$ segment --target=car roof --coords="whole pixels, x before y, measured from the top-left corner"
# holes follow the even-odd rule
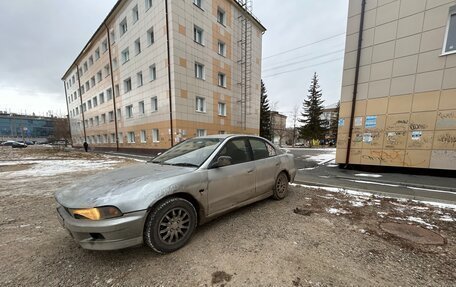
[[[224,139],[238,137],[245,137],[258,138],[262,138],[254,135],[244,134],[215,134],[217,135],[212,135],[197,137],[200,138],[209,138]]]

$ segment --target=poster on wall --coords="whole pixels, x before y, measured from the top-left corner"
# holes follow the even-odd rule
[[[342,127],[343,125],[344,127],[344,121],[345,123],[344,119],[339,119],[338,124],[338,126]]]
[[[367,116],[365,122],[365,128],[376,128],[377,116]]]
[[[413,131],[411,135],[412,139],[412,140],[416,141],[421,139],[422,135],[422,132],[420,131]]]
[[[355,117],[354,124],[356,126],[362,126],[363,124],[363,118],[361,117]]]

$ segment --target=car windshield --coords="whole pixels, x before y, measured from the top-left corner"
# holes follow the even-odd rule
[[[218,146],[224,139],[212,138],[194,138],[181,143],[175,146],[167,151],[161,155],[157,157],[152,160],[153,163],[181,166],[198,167],[206,160],[209,156]]]

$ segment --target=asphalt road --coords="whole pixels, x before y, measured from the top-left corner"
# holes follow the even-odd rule
[[[399,197],[452,203],[456,203],[456,178],[409,174],[388,172],[371,172],[343,169],[339,168],[334,161],[335,153],[335,149],[286,148],[295,156],[295,162],[298,172],[295,181],[302,184],[316,186],[334,187],[353,190],[359,190]]]

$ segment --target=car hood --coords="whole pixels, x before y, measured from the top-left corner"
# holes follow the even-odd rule
[[[144,209],[148,206],[145,202],[149,201],[150,197],[160,197],[179,189],[179,177],[190,173],[196,170],[196,168],[188,167],[182,167],[149,163],[143,163],[124,168],[117,169],[106,173],[101,173],[78,181],[55,193],[55,198],[58,203],[68,208],[88,208],[104,206],[117,206],[122,212],[126,212]]]

